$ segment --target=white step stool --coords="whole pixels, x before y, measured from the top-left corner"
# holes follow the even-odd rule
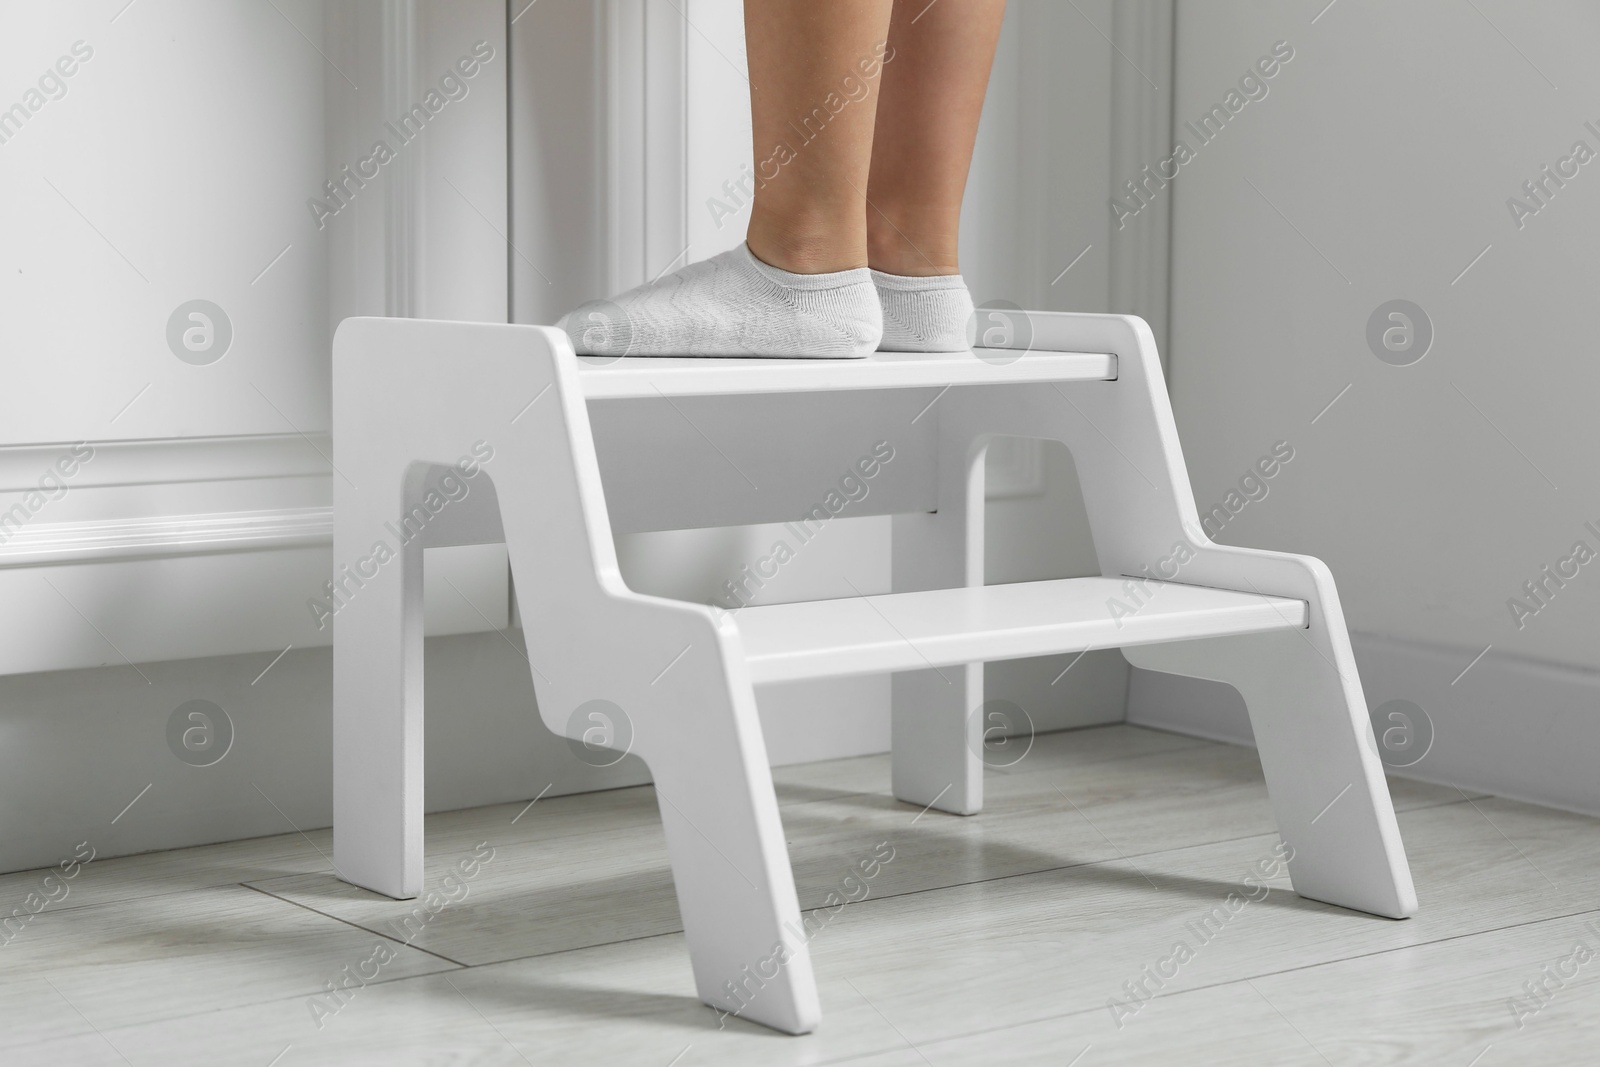
[[[981,808],[982,661],[1121,647],[1136,666],[1228,682],[1245,697],[1296,891],[1306,897],[1394,918],[1414,913],[1416,900],[1334,584],[1326,566],[1310,557],[1215,545],[1201,531],[1150,329],[1137,317],[1031,312],[1032,349],[826,361],[576,358],[565,335],[547,327],[384,319],[347,319],[334,340],[335,575],[342,600],[334,622],[335,865],[346,880],[398,899],[419,895],[423,873],[422,547],[506,541],[542,721],[563,736],[577,707],[600,698],[626,709],[635,750],[653,773],[698,992],[705,1003],[793,1034],[815,1027],[820,1010],[755,702],[760,683],[893,671],[893,792],[904,802],[967,815]],[[871,442],[891,440],[897,466],[851,514],[892,513],[892,594],[724,610],[631,592],[620,576],[612,532],[796,520]],[[996,434],[1061,440],[1074,455],[1103,576],[986,587],[983,583],[983,448]],[[480,441],[494,451],[477,476],[428,490]],[[399,543],[404,517],[421,534]]]

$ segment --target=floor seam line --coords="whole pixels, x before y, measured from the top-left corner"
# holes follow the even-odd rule
[[[271,899],[279,901],[301,909],[318,916],[329,919],[395,943],[461,968],[470,966],[434,951],[429,950],[339,916],[330,914],[297,901],[245,883],[236,883],[243,888],[256,892]]]

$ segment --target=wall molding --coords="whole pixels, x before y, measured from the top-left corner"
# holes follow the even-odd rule
[[[75,443],[36,443],[0,447],[0,597],[15,609],[0,624],[0,675],[255,652],[327,643],[329,631],[308,626],[307,598],[316,597],[332,571],[331,442],[327,433],[89,441],[94,454],[39,503],[39,480]],[[503,545],[431,548],[424,596],[427,634],[468,633],[505,625],[507,575]],[[31,508],[15,511],[33,493]]]
[[[1174,41],[1176,12],[1174,0],[1119,0],[1113,5],[1112,40],[1121,57],[1112,63],[1110,183],[1112,196],[1124,196],[1125,183],[1139,179],[1142,169],[1170,156],[1173,142]],[[1110,311],[1142,316],[1150,325],[1165,365],[1170,366],[1167,350],[1170,295],[1171,210],[1174,190],[1169,184],[1135,220],[1120,230],[1112,223],[1110,251]]]
[[[96,440],[86,442],[94,451],[93,459],[83,464],[78,473],[66,481],[70,489],[233,480],[329,476],[332,438],[325,432],[250,435]],[[34,489],[42,473],[80,442],[52,442],[0,446],[0,496]]]
[[[0,544],[0,568],[177,557],[225,552],[262,551],[332,544],[333,510],[327,506],[164,516],[151,519],[94,520],[64,523],[29,523]]]
[[[605,53],[600,59],[604,72],[602,111],[606,125],[602,171],[606,179],[606,270],[610,292],[622,292],[681,265],[688,246],[686,161],[688,157],[688,87],[686,78],[687,24],[675,5],[650,4],[643,0],[607,0],[603,8]]]
[[[421,216],[425,206],[418,180],[430,139],[423,136],[415,147],[401,153],[387,166],[384,194],[384,315],[392,317],[413,317],[418,314]],[[381,9],[381,46],[382,106],[385,117],[405,115],[414,101],[419,100],[417,67],[419,49],[416,0],[385,0]]]
[[[326,433],[44,443],[0,447],[0,568],[143,559],[331,544],[330,472],[331,440]],[[57,461],[77,454],[71,475],[61,475]],[[46,472],[57,476],[41,489]]]

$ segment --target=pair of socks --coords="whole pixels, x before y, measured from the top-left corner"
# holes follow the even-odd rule
[[[875,351],[934,352],[966,350],[973,305],[961,276],[902,277],[864,268],[821,274],[796,274],[764,263],[742,245],[605,301],[590,302],[568,313],[555,325],[569,334],[577,354],[605,356],[753,356],[803,358],[860,358]]]

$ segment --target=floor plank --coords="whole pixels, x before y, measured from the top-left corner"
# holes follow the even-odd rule
[[[1465,1063],[1491,1045],[1481,1062],[1573,1062],[1593,1045],[1600,971],[1600,866],[1600,821],[1397,779],[1391,785],[1423,907],[1410,921],[1380,920],[1294,897],[1283,876],[1245,882],[1278,840],[1254,752],[1125,726],[1042,736],[1018,765],[989,773],[985,813],[962,819],[896,803],[889,794],[886,756],[780,769],[775,775],[803,904],[815,907],[862,853],[887,840],[896,850],[860,900],[825,918],[812,943],[825,1017],[817,1033],[794,1039],[712,1012],[696,1000],[651,790],[645,787],[429,816],[428,886],[484,842],[495,851],[435,914],[342,884],[323,860],[326,832],[92,863],[69,899],[45,911],[0,951],[4,1063],[267,1064],[783,1064],[915,1065],[1168,1063]],[[1584,935],[1598,955],[1518,1031],[1506,1002]],[[332,1002],[318,992],[376,945],[387,934],[397,959]],[[1231,891],[1258,897],[1208,932],[1197,927]],[[27,893],[38,872],[0,879],[0,890]],[[1171,975],[1160,968],[1180,940],[1192,950]]]
[[[1244,981],[1200,989],[1160,999],[1160,1012],[1153,1008],[1119,1028],[1104,1009],[964,1036],[836,1062],[854,1067],[983,1067],[1002,1062],[1009,1067],[1098,1067],[1145,1067],[1152,1064],[1216,1065],[1269,1064],[1273,1067],[1328,1067],[1328,1061],[1296,1032],[1293,1025]]]
[[[184,1017],[288,995],[311,995],[338,980],[346,967],[360,969],[373,955],[380,939],[351,926],[242,886],[223,886],[41,913],[0,949],[5,974],[0,980],[0,1003],[5,1004],[7,1024],[0,1032],[0,1047],[56,1036],[111,1029],[147,1020]],[[389,957],[367,968],[391,980],[451,968],[450,963],[390,940],[383,943]]]
[[[1326,1057],[1336,1063],[1469,1064],[1491,1067],[1507,1064],[1576,1064],[1600,1061],[1600,911],[1532,923],[1412,948],[1266,976],[1255,980],[1262,994]]]
[[[1059,743],[1038,753],[1032,772],[989,776],[984,813],[976,818],[951,816],[898,803],[888,793],[888,765],[854,760],[863,792],[840,794],[843,778],[821,787],[835,791],[818,799],[791,792],[783,816],[802,908],[816,908],[833,892],[880,898],[1132,856],[1210,841],[1271,833],[1275,825],[1254,750],[1202,743],[1121,759],[1082,763]],[[495,855],[464,901],[429,922],[412,944],[470,966],[681,930],[667,857],[649,786],[606,794],[603,820],[579,802],[534,806],[512,828],[513,805],[429,821],[425,885],[434,886],[478,841],[488,841]],[[254,887],[377,932],[394,935],[394,922],[413,907],[351,886],[325,871],[253,881]],[[1399,809],[1461,801],[1461,795],[1443,787],[1397,781],[1393,789]],[[852,867],[886,841],[896,857],[868,884],[852,881]],[[530,922],[533,915],[561,916],[560,922]]]

